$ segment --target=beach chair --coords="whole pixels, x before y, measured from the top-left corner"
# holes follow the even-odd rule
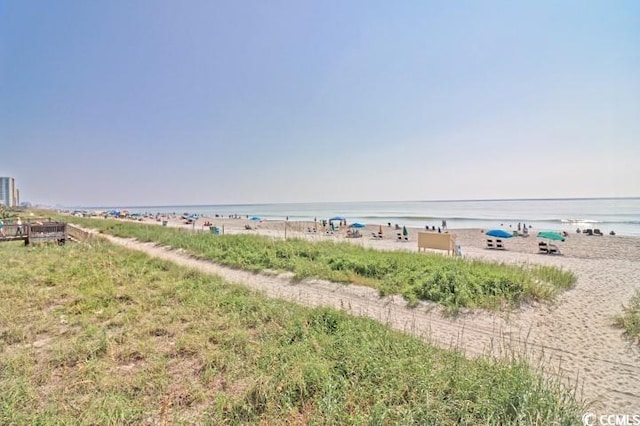
[[[486,248],[493,249],[495,248],[494,243],[492,239],[487,239],[486,242]]]
[[[549,254],[549,247],[547,243],[545,242],[540,242],[538,243],[539,249],[539,253]]]
[[[561,254],[559,248],[556,246],[552,244],[549,244],[548,247],[548,254],[555,254],[559,255]]]
[[[505,248],[502,240],[500,239],[496,239],[496,245],[495,247],[496,249],[505,250]]]

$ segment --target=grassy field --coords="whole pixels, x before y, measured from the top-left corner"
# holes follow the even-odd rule
[[[91,244],[41,245],[26,247],[17,243],[0,244],[0,387],[0,424],[320,424],[579,424],[580,409],[572,394],[555,382],[545,381],[521,361],[467,360],[458,353],[442,350],[391,330],[371,320],[354,318],[332,309],[308,309],[280,301],[264,299],[240,287],[226,284],[216,277],[205,275],[95,240]]]
[[[412,303],[421,300],[434,301],[453,311],[463,307],[478,307],[492,309],[518,305],[524,301],[552,299],[559,291],[569,288],[575,283],[575,277],[571,272],[552,267],[538,266],[524,267],[447,257],[436,254],[380,251],[361,247],[347,243],[321,242],[311,242],[299,239],[280,240],[251,235],[232,235],[216,236],[204,233],[195,234],[186,230],[111,220],[68,218],[68,220],[121,237],[133,237],[141,241],[152,241],[156,243],[186,250],[194,255],[236,268],[255,271],[268,270],[293,271],[297,278],[317,277],[333,281],[364,285],[378,289],[382,295],[401,294]]]
[[[624,313],[615,319],[615,324],[625,329],[626,334],[635,341],[640,344],[640,292],[637,292],[632,298],[627,306],[623,308]]]

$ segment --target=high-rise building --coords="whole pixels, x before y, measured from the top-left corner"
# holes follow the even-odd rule
[[[17,206],[17,198],[15,184],[15,179],[12,177],[0,177],[0,203],[7,207],[13,207]]]

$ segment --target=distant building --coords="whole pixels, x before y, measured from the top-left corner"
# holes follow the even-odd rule
[[[14,207],[18,206],[18,202],[17,191],[15,187],[15,179],[12,177],[0,177],[0,204],[2,204],[6,207]]]

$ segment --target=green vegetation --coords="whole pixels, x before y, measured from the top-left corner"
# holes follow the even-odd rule
[[[623,314],[615,318],[615,324],[623,328],[624,328],[627,335],[638,343],[640,343],[640,291],[637,291],[630,301],[629,305],[623,308]]]
[[[8,208],[2,204],[0,202],[0,219],[8,219],[17,217],[18,215],[17,209],[13,208]]]
[[[529,268],[487,262],[466,260],[433,254],[382,251],[367,249],[347,243],[321,242],[311,242],[299,239],[280,240],[250,235],[235,235],[215,236],[203,233],[195,234],[186,230],[134,223],[94,219],[68,218],[68,220],[121,237],[129,237],[186,250],[194,255],[236,268],[254,271],[271,270],[292,271],[299,280],[308,277],[317,277],[333,281],[365,285],[378,289],[382,295],[401,294],[412,303],[422,300],[434,301],[453,311],[463,307],[477,307],[495,309],[505,306],[514,306],[528,300],[547,300],[553,298],[558,291],[572,286],[576,278],[571,272],[552,267],[537,266]]]
[[[0,244],[0,390],[0,424],[384,424],[580,424],[581,409],[573,395],[556,381],[548,381],[533,373],[527,364],[518,360],[469,360],[454,352],[442,350],[387,328],[373,320],[351,317],[333,309],[306,309],[293,304],[263,298],[243,288],[226,284],[216,277],[204,275],[96,240],[90,244],[44,245]]]

